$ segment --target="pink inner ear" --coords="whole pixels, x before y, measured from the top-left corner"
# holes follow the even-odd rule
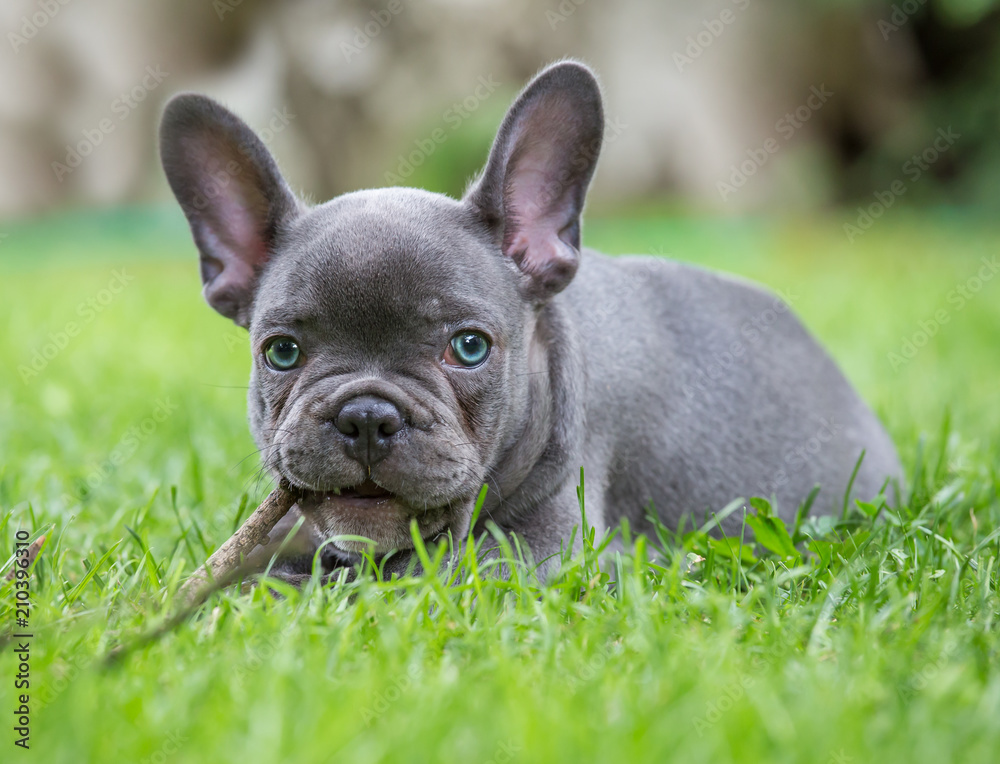
[[[536,106],[519,127],[507,171],[505,194],[506,220],[503,250],[524,271],[533,276],[542,276],[548,281],[572,276],[577,264],[577,254],[574,248],[559,235],[578,213],[574,197],[578,180],[572,171],[572,161],[580,147],[574,145],[573,114],[567,104],[557,101]],[[566,125],[565,133],[553,132],[550,125]]]
[[[225,247],[231,250],[230,254],[236,261],[250,266],[252,271],[266,260],[267,252],[262,233],[259,229],[260,213],[253,210],[253,201],[246,199],[240,189],[234,188],[231,194],[224,193],[219,197],[214,215],[215,220],[213,225],[219,234],[219,238]],[[224,266],[228,268],[230,262],[224,262]]]
[[[542,284],[547,288],[568,280],[574,273],[578,264],[578,257],[575,250],[545,226],[522,228],[516,232],[510,243],[503,251],[513,260],[523,272],[541,280]]]
[[[233,195],[223,194],[216,198],[212,212],[205,221],[206,235],[215,241],[211,248],[214,258],[221,268],[217,274],[205,283],[204,294],[208,302],[221,312],[232,317],[239,323],[243,323],[249,317],[242,316],[259,269],[267,259],[267,249],[255,218],[245,199],[236,191]]]
[[[522,270],[534,275],[539,275],[551,269],[559,270],[569,264],[575,263],[575,251],[558,237],[572,213],[565,202],[566,188],[562,198],[551,198],[558,189],[548,181],[549,175],[544,169],[539,168],[536,160],[523,160],[518,166],[518,173],[509,190],[509,210],[505,232],[504,253],[515,261]]]
[[[239,261],[250,264],[254,268],[263,263],[267,253],[260,225],[267,213],[267,200],[260,198],[259,178],[247,159],[227,141],[210,134],[197,133],[184,141],[184,151],[189,155],[192,166],[201,168],[198,178],[198,193],[201,208],[199,216],[221,250],[214,253],[224,269]]]
[[[269,255],[261,226],[267,215],[267,203],[258,190],[256,174],[239,152],[233,152],[228,144],[201,136],[188,142],[185,148],[193,164],[204,169],[198,180],[197,202],[199,209],[194,213],[196,236],[203,246],[204,297],[217,310],[241,323],[248,319],[244,314],[258,273]]]

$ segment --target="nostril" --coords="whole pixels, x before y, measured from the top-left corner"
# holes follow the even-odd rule
[[[388,438],[394,435],[402,429],[402,420],[397,417],[394,417],[381,421],[378,428],[378,434],[384,438]]]
[[[356,439],[360,434],[360,428],[355,417],[346,416],[339,416],[331,422],[340,433],[351,439]]]

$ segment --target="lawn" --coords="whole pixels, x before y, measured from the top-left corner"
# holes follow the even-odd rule
[[[49,537],[30,579],[30,751],[15,749],[17,647],[13,583],[0,586],[0,704],[4,717],[0,759],[47,762],[453,762],[634,761],[731,762],[996,762],[1000,756],[1000,500],[1000,279],[995,278],[1000,226],[950,211],[894,212],[851,241],[842,229],[852,213],[794,220],[720,220],[651,212],[589,221],[584,241],[609,252],[649,252],[743,274],[779,289],[834,355],[894,435],[911,481],[904,506],[851,506],[843,518],[776,532],[768,545],[740,550],[694,529],[644,541],[600,571],[592,549],[565,563],[560,580],[541,590],[520,573],[506,583],[468,573],[384,583],[366,580],[273,601],[261,592],[220,594],[193,619],[110,665],[104,656],[159,624],[177,586],[268,492],[244,419],[248,352],[245,335],[202,304],[193,247],[178,212],[156,208],[8,226],[0,236],[0,345],[8,361],[0,366],[0,556],[9,568],[17,531]]]

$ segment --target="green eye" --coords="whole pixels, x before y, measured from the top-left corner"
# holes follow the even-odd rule
[[[466,367],[472,367],[480,365],[488,356],[490,348],[489,340],[482,334],[478,332],[464,332],[454,336],[451,341],[450,346],[454,359],[459,364]]]
[[[268,364],[271,368],[282,371],[290,369],[298,364],[301,354],[299,347],[295,341],[289,337],[281,336],[273,339],[266,345],[264,353]]]

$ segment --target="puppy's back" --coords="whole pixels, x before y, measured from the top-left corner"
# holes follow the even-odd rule
[[[663,259],[646,257],[609,257],[586,250],[576,279],[561,297],[580,332],[588,367],[587,453],[602,455],[592,463],[604,488],[607,520],[624,513],[639,524],[650,499],[665,522],[675,524],[685,512],[701,518],[706,510],[719,510],[736,496],[776,496],[781,515],[789,520],[816,483],[822,487],[813,512],[838,509],[861,450],[867,451],[854,485],[853,496],[872,499],[886,479],[901,477],[896,451],[884,428],[831,359],[781,298],[750,282]]]

